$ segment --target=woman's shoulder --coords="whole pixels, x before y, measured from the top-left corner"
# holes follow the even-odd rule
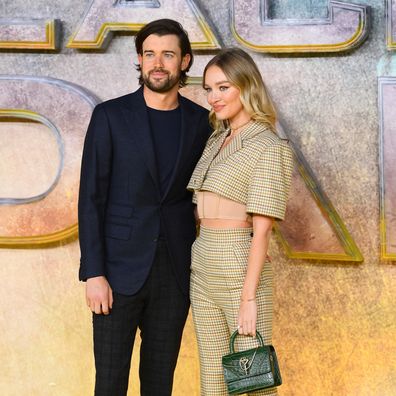
[[[282,146],[288,142],[288,140],[280,138],[275,130],[268,126],[263,123],[257,122],[255,124],[255,132],[250,140],[252,141],[252,144],[256,144],[264,149],[267,147],[276,145]]]
[[[259,132],[255,134],[256,135],[245,144],[250,146],[250,152],[255,154],[251,156],[259,160],[267,161],[268,158],[278,158],[284,160],[293,161],[293,151],[290,145],[290,140],[284,139],[277,135],[276,131],[267,126],[262,124],[262,126]]]

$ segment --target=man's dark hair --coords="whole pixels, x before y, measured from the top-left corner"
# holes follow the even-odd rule
[[[186,85],[186,81],[188,77],[187,74],[193,62],[193,56],[190,42],[187,33],[179,22],[171,19],[158,19],[147,24],[136,34],[135,41],[136,52],[143,57],[143,43],[146,38],[152,34],[160,36],[169,35],[175,35],[178,37],[182,58],[187,54],[190,54],[190,61],[186,69],[181,71],[179,86],[182,87]],[[140,73],[139,80],[140,85],[143,85],[143,80],[140,65],[137,65],[137,69]]]

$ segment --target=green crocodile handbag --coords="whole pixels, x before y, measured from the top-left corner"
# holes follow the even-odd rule
[[[260,344],[255,348],[239,352],[235,352],[234,347],[234,343],[239,331],[235,331],[231,336],[230,341],[230,353],[222,357],[222,362],[225,381],[230,395],[241,394],[261,389],[269,388],[281,385],[282,381],[278,363],[274,347],[271,345],[264,345],[262,337],[260,333],[256,331],[256,336]]]

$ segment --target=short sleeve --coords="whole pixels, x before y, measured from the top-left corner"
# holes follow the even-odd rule
[[[293,154],[286,141],[280,140],[280,141],[266,148],[259,159],[253,171],[251,179],[248,188],[247,207],[246,211],[249,213],[255,213],[278,219],[283,220],[285,216],[287,202],[291,183],[291,179],[293,171]]]

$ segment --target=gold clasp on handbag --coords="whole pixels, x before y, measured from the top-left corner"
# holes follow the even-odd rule
[[[245,370],[245,375],[248,375],[248,370],[250,366],[248,365],[249,361],[250,360],[246,357],[243,357],[239,359],[239,363],[240,367],[244,372]]]
[[[250,361],[249,358],[245,357],[240,358],[239,361],[240,368],[244,371],[246,376],[248,375],[248,371],[252,365],[256,355],[258,348],[259,347],[257,347]]]

